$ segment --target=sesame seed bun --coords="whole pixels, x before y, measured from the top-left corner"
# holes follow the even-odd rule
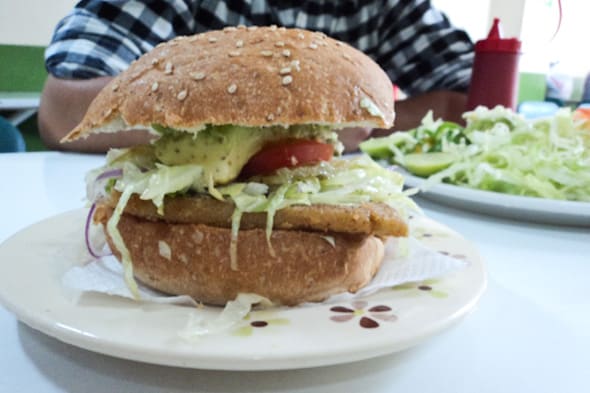
[[[314,124],[330,125],[336,129],[350,127],[391,128],[394,118],[392,84],[383,70],[370,58],[352,47],[320,33],[297,29],[270,27],[232,27],[188,37],[180,37],[160,45],[141,57],[105,87],[93,102],[80,124],[65,137],[64,141],[74,140],[98,132],[112,132],[128,129],[151,129],[154,124],[195,132],[209,125],[271,126],[275,125]]]

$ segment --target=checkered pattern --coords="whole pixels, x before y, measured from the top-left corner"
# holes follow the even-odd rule
[[[160,1],[102,1],[86,0],[80,2],[57,26],[51,43],[46,52],[46,67],[51,74],[61,78],[86,78],[117,74],[126,68],[132,61],[158,44],[179,35],[188,35],[233,25],[275,25],[321,31],[332,37],[349,43],[375,59],[388,74],[392,81],[408,94],[412,94],[436,89],[465,90],[469,81],[473,58],[472,43],[464,32],[451,27],[446,17],[431,6],[429,0],[382,0],[374,1],[352,0],[271,0],[197,1],[182,0]]]

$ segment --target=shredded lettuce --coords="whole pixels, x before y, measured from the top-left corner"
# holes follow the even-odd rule
[[[239,270],[238,269],[238,254],[237,256],[238,236],[240,223],[243,212],[240,208],[236,207],[232,215],[231,239],[230,240],[230,268],[235,271]]]
[[[232,269],[238,270],[237,247],[240,222],[243,213],[267,213],[266,236],[272,254],[271,237],[276,211],[294,205],[327,204],[352,205],[373,202],[382,202],[394,207],[403,218],[409,210],[420,210],[409,197],[410,193],[403,190],[403,176],[376,163],[366,155],[350,158],[339,158],[312,166],[280,169],[270,176],[262,176],[244,181],[238,181],[223,185],[215,185],[202,166],[196,164],[166,165],[160,163],[149,148],[133,148],[113,151],[107,156],[107,166],[91,173],[87,178],[89,185],[89,198],[103,198],[106,192],[96,192],[96,185],[99,174],[115,170],[118,175],[111,186],[122,194],[113,215],[107,225],[107,230],[122,256],[126,280],[132,292],[136,293],[129,253],[117,228],[122,211],[132,194],[137,194],[141,199],[153,201],[159,215],[164,213],[166,196],[194,193],[208,194],[217,199],[231,201],[236,206],[232,218],[230,252]]]
[[[240,323],[250,312],[255,305],[266,307],[273,305],[267,298],[255,294],[239,293],[235,300],[227,302],[226,306],[215,318],[209,319],[204,319],[202,314],[190,314],[190,318],[185,328],[179,334],[181,338],[191,342],[197,341],[201,336],[224,332]]]
[[[554,117],[535,121],[528,121],[511,110],[501,107],[490,109],[479,107],[473,111],[465,113],[466,127],[451,127],[444,131],[440,131],[444,122],[432,120],[431,113],[425,117],[421,126],[398,137],[389,139],[379,138],[364,146],[364,150],[378,149],[380,156],[404,167],[404,156],[411,153],[440,151],[452,153],[456,157],[451,165],[429,176],[423,188],[442,182],[473,188],[524,196],[577,201],[590,201],[590,131],[581,126],[583,122],[575,119],[572,112],[567,108],[559,110]]]
[[[203,172],[200,166],[191,164],[176,166],[168,166],[160,164],[156,164],[154,168],[150,170],[143,170],[130,162],[125,162],[122,167],[122,176],[118,178],[114,186],[116,190],[122,192],[129,187],[132,189],[132,193],[139,194],[140,198],[146,200],[151,200],[157,208],[159,214],[163,214],[164,202],[164,196],[178,192],[185,192],[192,188],[203,189]]]
[[[175,166],[166,166],[161,164],[157,164],[156,169],[147,173],[148,178],[147,185],[141,193],[140,198],[146,200],[152,200],[157,207],[159,214],[163,214],[163,202],[165,195],[181,191],[185,191],[195,184],[199,184],[203,173],[201,166],[191,164]]]
[[[235,182],[214,188],[214,197],[224,199],[229,198],[235,205],[237,209],[243,212],[264,212],[272,214],[278,210],[296,204],[308,205],[313,203],[336,204],[358,204],[368,202],[382,202],[401,209],[416,207],[403,190],[403,176],[396,172],[381,166],[365,155],[355,157],[335,159],[313,166],[297,168],[284,168],[269,176],[260,177],[243,182]],[[114,188],[122,192],[129,187],[132,193],[138,194],[142,200],[150,200],[158,207],[158,211],[162,214],[165,196],[182,194],[191,191],[213,194],[200,166],[193,164],[170,166],[156,164],[150,169],[141,168],[131,162],[124,162],[119,165],[123,173],[116,181]],[[88,181],[92,183],[93,177],[89,177]]]
[[[131,293],[135,299],[140,299],[140,295],[138,287],[133,275],[133,267],[130,253],[117,227],[124,208],[126,205],[133,192],[133,186],[129,185],[123,191],[116,207],[111,217],[107,223],[107,230],[115,246],[121,254],[121,260],[124,271],[124,280]]]

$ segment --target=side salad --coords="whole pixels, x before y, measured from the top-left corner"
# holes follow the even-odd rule
[[[386,137],[369,139],[361,144],[361,150],[376,159],[388,164],[399,165],[414,175],[427,178],[422,190],[440,182],[473,188],[510,194],[553,199],[590,202],[590,121],[569,109],[561,109],[551,118],[533,121],[528,121],[511,110],[500,106],[491,109],[480,107],[463,115],[466,122],[465,126],[435,118],[430,111],[417,128],[404,132],[397,132]]]

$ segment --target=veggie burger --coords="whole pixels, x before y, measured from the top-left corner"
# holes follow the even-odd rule
[[[111,82],[97,95],[80,124],[63,139],[64,143],[96,133],[136,129],[149,129],[156,137],[146,145],[109,151],[105,166],[91,172],[87,178],[94,223],[102,225],[111,250],[123,264],[128,287],[138,297],[136,280],[168,294],[187,294],[204,303],[222,305],[242,293],[254,293],[280,304],[291,305],[322,300],[335,293],[356,291],[369,282],[382,264],[385,238],[407,236],[406,208],[413,203],[402,191],[403,177],[376,164],[366,156],[339,158],[343,148],[335,131],[349,127],[391,127],[394,119],[392,83],[380,67],[360,51],[320,33],[297,29],[239,26],[171,40],[145,54]]]

